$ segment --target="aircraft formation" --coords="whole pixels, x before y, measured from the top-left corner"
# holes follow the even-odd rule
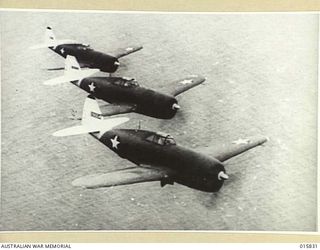
[[[107,76],[94,76],[97,72],[114,73],[120,65],[119,58],[140,50],[143,46],[134,46],[119,50],[115,55],[110,55],[96,51],[88,45],[71,40],[57,40],[51,27],[47,27],[45,34],[45,40],[43,44],[31,47],[32,49],[47,48],[65,58],[64,75],[44,82],[45,85],[55,85],[70,82],[85,91],[89,94],[85,101],[80,125],[60,130],[52,135],[57,136],[67,136],[83,134],[89,134],[102,143],[120,157],[133,163],[132,167],[119,169],[101,174],[95,174],[79,178],[73,181],[72,185],[87,188],[102,188],[146,182],[159,181],[161,186],[177,183],[199,190],[207,192],[218,192],[228,177],[223,162],[250,149],[263,144],[267,141],[266,137],[260,136],[237,140],[217,148],[209,149],[210,153],[205,153],[193,150],[177,144],[175,140],[170,134],[138,129],[115,129],[115,127],[128,121],[128,117],[121,117],[117,115],[133,112],[160,119],[172,119],[181,108],[178,103],[177,96],[203,83],[207,79],[198,75],[192,75],[171,83],[165,91],[154,90],[141,86],[134,78]],[[96,99],[100,99],[108,104],[100,107]]]

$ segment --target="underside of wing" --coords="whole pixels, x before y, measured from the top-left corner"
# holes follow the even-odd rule
[[[144,47],[140,46],[131,46],[133,47],[122,48],[118,49],[115,53],[112,54],[117,58],[120,58],[135,52],[140,50]]]
[[[112,171],[102,174],[97,174],[85,176],[77,179],[72,182],[72,186],[78,186],[88,188],[98,188],[115,186],[122,185],[127,185],[131,184],[144,182],[159,181],[164,178],[166,178],[169,173],[165,170],[161,170],[153,168],[145,167],[132,167],[123,169]]]
[[[197,150],[202,153],[210,156],[217,159],[222,162],[227,160],[246,151],[263,144],[269,139],[267,138],[262,136],[258,136],[256,137],[252,137],[244,139],[239,139],[234,141],[230,143],[224,143],[220,145],[217,147],[204,147],[200,149]]]
[[[121,114],[128,113],[135,111],[135,105],[121,104],[108,104],[100,106],[100,111],[101,109],[102,116],[109,116]]]
[[[204,82],[205,80],[205,78],[201,76],[197,75],[192,75],[190,76],[189,76],[179,80],[173,82],[167,87],[166,92],[170,94],[171,95],[176,96],[198,85]]]

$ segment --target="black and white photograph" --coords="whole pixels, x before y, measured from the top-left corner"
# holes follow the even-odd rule
[[[1,15],[1,231],[50,231],[171,230],[241,232],[317,232],[317,174],[317,122],[319,33],[319,14],[314,12],[280,13],[202,13],[39,10],[2,10]]]

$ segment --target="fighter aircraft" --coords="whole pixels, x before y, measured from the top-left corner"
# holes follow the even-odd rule
[[[118,59],[125,56],[142,49],[142,46],[138,46],[128,47],[124,49],[118,49],[114,55],[109,55],[92,49],[89,45],[85,44],[72,40],[57,40],[53,32],[51,27],[47,27],[45,34],[45,40],[43,44],[36,45],[31,47],[31,49],[48,48],[50,49],[59,55],[65,58],[69,55],[75,56],[79,62],[81,67],[97,68],[104,72],[112,73],[116,71],[119,67],[120,63]],[[64,69],[62,68],[55,68],[58,69]]]
[[[65,68],[64,75],[44,82],[45,85],[54,85],[66,82],[70,82],[96,97],[110,103],[101,107],[103,110],[103,116],[111,116],[113,115],[134,112],[161,119],[171,119],[180,108],[176,96],[204,82],[206,80],[201,76],[195,75],[189,76],[183,79],[174,82],[165,89],[166,93],[156,91],[140,86],[135,79],[123,77],[88,77],[99,71],[99,69],[81,69],[75,58],[71,56],[67,56],[65,63]]]
[[[125,122],[129,119],[124,117],[104,119],[97,103],[93,96],[89,95],[85,102],[83,110],[83,117],[81,125],[61,130],[54,133],[53,136],[65,136],[89,133],[119,156],[132,162],[135,166],[108,172],[104,174],[98,174],[82,177],[72,181],[72,185],[88,188],[112,187],[113,186],[155,181],[160,181],[161,187],[175,182],[199,190],[207,192],[217,192],[228,178],[224,167],[223,162],[250,149],[266,142],[268,138],[262,137],[240,139],[230,144],[211,151],[211,157],[196,151],[177,145],[173,137],[168,134],[143,130],[125,129],[111,129],[114,127]]]

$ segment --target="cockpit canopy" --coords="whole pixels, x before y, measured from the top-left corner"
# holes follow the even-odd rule
[[[92,49],[89,44],[86,44],[81,43],[77,44],[77,47],[75,47],[79,50],[92,50]]]
[[[134,87],[140,86],[139,85],[136,79],[132,78],[124,77],[120,78],[119,78],[113,82],[116,85],[127,88]]]
[[[153,134],[151,135],[146,138],[146,140],[154,143],[160,145],[176,145],[176,143],[174,139],[171,135],[159,132],[155,134]]]

